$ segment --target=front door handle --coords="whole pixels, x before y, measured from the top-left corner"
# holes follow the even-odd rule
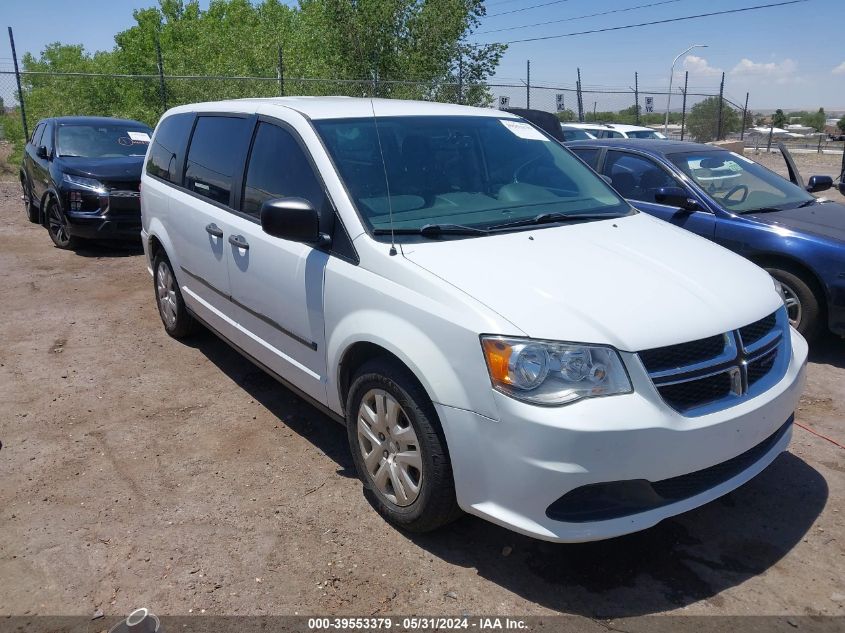
[[[234,246],[241,249],[247,250],[249,249],[249,245],[243,236],[239,235],[232,235],[228,238],[228,242]]]
[[[216,238],[223,238],[223,232],[215,223],[209,223],[205,228],[206,232]]]

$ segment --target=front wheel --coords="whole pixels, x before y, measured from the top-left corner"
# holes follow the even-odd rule
[[[818,335],[822,325],[822,310],[819,298],[815,293],[810,283],[794,272],[780,268],[773,268],[766,269],[773,278],[779,282],[781,289],[790,324],[810,342]]]
[[[347,402],[347,426],[348,438],[357,471],[368,496],[377,510],[385,519],[401,528],[414,532],[430,531],[449,523],[461,514],[455,495],[453,476],[446,444],[433,406],[422,388],[403,366],[389,360],[377,359],[366,364],[358,371],[351,385]]]
[[[78,247],[80,243],[79,239],[70,234],[68,228],[67,221],[57,201],[53,198],[48,198],[46,212],[48,233],[55,246],[61,249],[68,250],[72,250]]]

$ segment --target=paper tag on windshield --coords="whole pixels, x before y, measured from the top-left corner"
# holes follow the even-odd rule
[[[500,119],[500,123],[517,136],[524,139],[533,140],[548,141],[550,140],[534,127],[527,123],[519,121]]]
[[[151,139],[148,133],[144,132],[138,132],[128,131],[127,133],[130,139],[138,142],[149,143]]]

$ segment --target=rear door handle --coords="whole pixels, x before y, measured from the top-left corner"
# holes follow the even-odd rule
[[[228,242],[234,246],[241,249],[248,250],[249,246],[244,237],[240,235],[232,235],[228,238]]]
[[[209,223],[205,228],[206,232],[214,237],[219,238],[223,238],[223,232],[215,223]]]

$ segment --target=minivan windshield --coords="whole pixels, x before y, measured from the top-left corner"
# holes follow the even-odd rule
[[[364,222],[378,235],[392,227],[398,234],[431,233],[431,226],[449,228],[449,234],[481,235],[488,231],[514,229],[538,219],[537,224],[612,218],[632,213],[632,208],[599,177],[559,143],[523,120],[481,116],[403,116],[378,118],[377,127],[373,118],[319,120],[314,122]]]
[[[688,152],[667,155],[668,159],[689,176],[717,202],[727,210],[739,213],[752,213],[756,211],[775,209],[791,209],[813,201],[814,197],[789,181],[755,162],[739,154],[723,150]]]
[[[63,124],[59,125],[57,135],[57,155],[63,157],[106,158],[115,157],[144,156],[150,141],[152,130],[145,126],[120,124]]]

